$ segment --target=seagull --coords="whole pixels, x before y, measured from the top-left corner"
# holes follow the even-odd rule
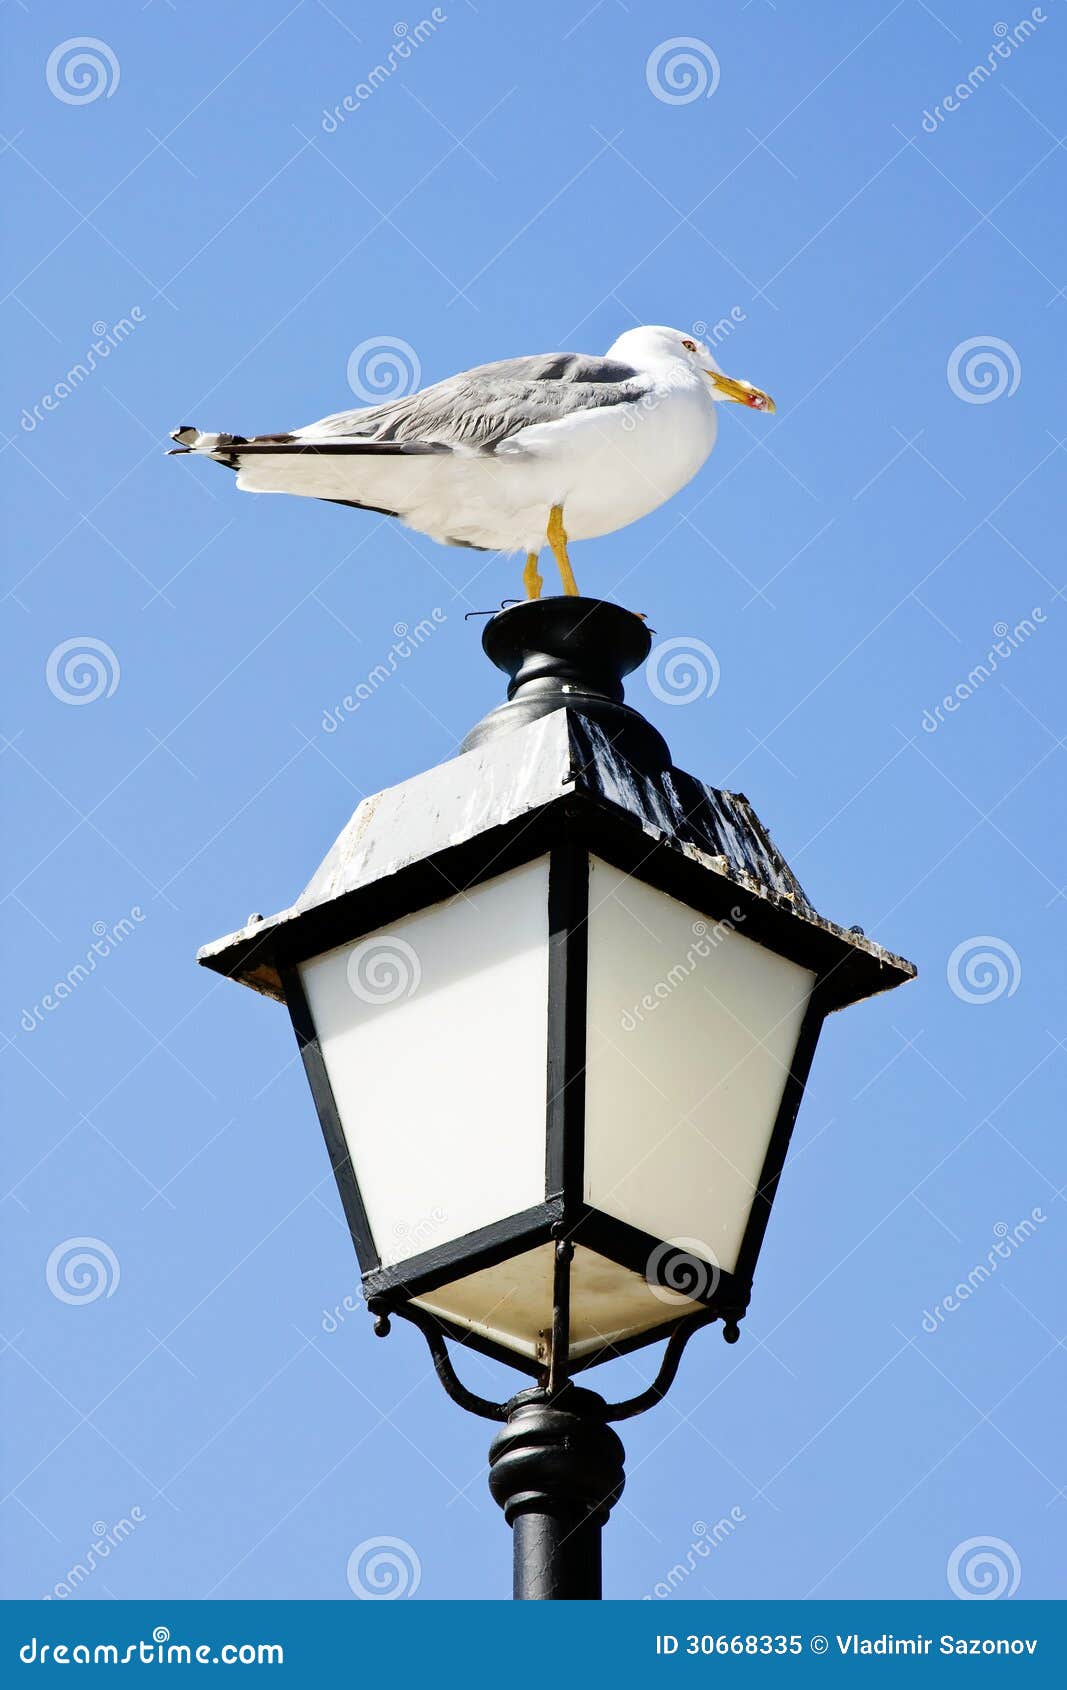
[[[705,344],[680,330],[646,325],[622,333],[603,356],[561,352],[507,359],[478,366],[404,397],[330,416],[287,433],[247,437],[184,426],[172,432],[177,452],[205,456],[236,471],[239,490],[261,493],[292,493],[388,515],[443,544],[526,555],[523,582],[527,598],[540,598],[543,582],[537,564],[546,541],[554,556],[565,595],[579,595],[567,543],[614,532],[658,508],[692,479],[716,444],[716,403],[728,400],[773,413],[774,401],[752,383],[725,376]]]

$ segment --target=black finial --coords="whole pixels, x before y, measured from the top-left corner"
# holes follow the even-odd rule
[[[609,602],[583,597],[555,597],[521,602],[494,615],[484,628],[481,644],[492,662],[509,677],[507,700],[482,719],[466,737],[460,749],[464,752],[564,707],[596,722],[621,756],[642,774],[657,774],[671,766],[670,752],[661,735],[637,712],[624,703],[623,679],[646,660],[652,648],[651,634],[641,617]]]
[[[389,1310],[379,1298],[373,1298],[368,1303],[368,1310],[374,1318],[374,1325],[373,1329],[376,1336],[383,1338],[389,1335],[391,1331],[391,1320]]]

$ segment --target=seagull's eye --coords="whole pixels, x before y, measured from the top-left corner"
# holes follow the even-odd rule
[[[697,345],[694,340],[686,338],[681,343],[684,349],[690,352],[697,352]]]

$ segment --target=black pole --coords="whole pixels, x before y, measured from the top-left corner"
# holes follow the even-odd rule
[[[624,1486],[624,1450],[620,1439],[603,1418],[606,1405],[597,1394],[568,1384],[552,1397],[542,1388],[522,1392],[509,1404],[508,1419],[491,1444],[489,1486],[513,1531],[514,1574],[513,1595],[518,1600],[601,1599],[601,1531]]]

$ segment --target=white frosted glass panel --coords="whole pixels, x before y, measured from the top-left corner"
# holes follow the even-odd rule
[[[544,1201],[548,955],[548,858],[543,858],[302,965],[300,971],[373,1234],[383,1265],[396,1263]]]
[[[590,859],[590,886],[585,1191],[589,1204],[662,1240],[681,1239],[693,1254],[711,1254],[724,1271],[733,1270],[815,975],[744,937],[742,920],[733,928],[701,919],[694,910],[595,859]]]
[[[529,1358],[548,1365],[552,1314],[553,1245],[547,1244],[412,1300],[419,1305]],[[700,1306],[676,1294],[649,1286],[644,1278],[578,1245],[571,1265],[571,1354],[576,1358],[660,1325],[671,1323]]]

